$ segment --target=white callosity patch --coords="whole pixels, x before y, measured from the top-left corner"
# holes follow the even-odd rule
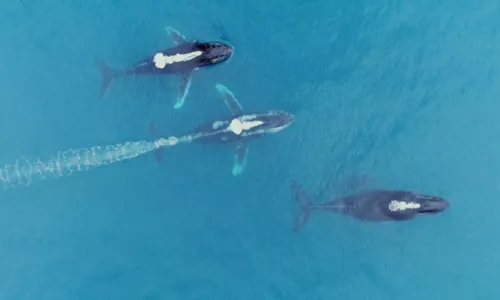
[[[393,200],[389,203],[389,207],[388,207],[390,211],[403,211],[409,209],[417,209],[421,207],[421,205],[417,203],[412,202],[408,202],[402,201]]]
[[[201,55],[203,53],[200,51],[196,51],[184,54],[166,55],[160,52],[154,55],[153,62],[154,62],[156,67],[162,69],[168,64],[176,63],[181,62],[185,62],[193,59]]]
[[[260,125],[264,123],[261,121],[245,121],[243,122],[239,119],[233,119],[229,125],[229,129],[234,133],[238,135],[242,133],[243,130],[248,130],[252,128]]]

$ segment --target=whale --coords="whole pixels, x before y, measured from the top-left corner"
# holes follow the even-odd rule
[[[224,101],[229,113],[226,117],[219,118],[208,122],[205,122],[184,134],[181,139],[199,143],[222,144],[235,144],[232,169],[233,176],[238,176],[242,174],[246,166],[249,152],[250,141],[263,136],[280,132],[292,124],[295,120],[295,116],[291,113],[278,110],[272,110],[261,112],[255,112],[249,113],[244,111],[240,103],[230,89],[218,82],[215,86],[216,90]],[[158,136],[155,124],[150,123],[150,128],[152,135]],[[157,149],[156,156],[158,161],[162,160],[162,149]]]
[[[208,42],[197,41],[188,39],[177,30],[171,27],[164,28],[175,46],[164,49],[151,54],[127,69],[123,70],[115,70],[102,60],[97,60],[96,63],[101,73],[101,78],[100,97],[102,98],[106,95],[113,80],[119,76],[132,75],[148,75],[152,76],[165,75],[176,75],[180,77],[180,81],[178,93],[174,106],[175,110],[183,107],[190,89],[193,75],[197,70],[217,65],[226,61],[232,57],[234,53],[234,49],[230,44],[216,41]]]
[[[363,190],[319,204],[311,202],[310,198],[304,191],[300,184],[295,181],[289,185],[299,207],[299,213],[295,216],[294,221],[293,230],[297,232],[305,225],[312,211],[316,211],[321,210],[345,215],[359,220],[371,222],[394,222],[411,220],[419,216],[438,214],[446,210],[450,207],[450,202],[442,197],[418,193],[412,191],[404,190],[369,189]]]

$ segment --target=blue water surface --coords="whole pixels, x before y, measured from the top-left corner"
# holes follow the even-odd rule
[[[176,135],[229,112],[214,87],[219,82],[231,89],[247,112],[281,109],[296,114],[296,122],[284,131],[251,142],[247,167],[240,178],[231,174],[235,145],[181,145],[165,150],[160,164],[151,153],[132,160],[0,192],[0,299],[46,300],[65,299],[260,299],[410,299],[499,299],[500,289],[496,283],[500,263],[498,233],[500,212],[500,121],[500,2],[491,0],[355,1],[298,0],[256,1],[203,0],[167,1],[115,1],[0,0],[0,145],[0,164],[5,167],[24,157],[46,159],[68,149],[154,139],[147,126],[154,121],[164,135]],[[408,189],[447,198],[453,205],[447,212],[400,223],[374,224],[326,213],[314,213],[300,233],[292,232],[292,221],[297,209],[288,184],[296,179],[312,197],[328,186],[347,178],[351,174],[367,174],[373,187]],[[186,104],[181,110],[173,110],[179,82],[177,77],[123,77],[113,82],[105,98],[99,99],[100,73],[94,62],[100,58],[116,69],[124,69],[157,50],[173,45],[163,28],[171,25],[191,40],[228,40],[236,49],[234,57],[225,64],[196,72]]]

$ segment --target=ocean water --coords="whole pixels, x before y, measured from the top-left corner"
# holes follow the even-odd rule
[[[229,113],[213,85],[220,82],[233,91],[246,112],[278,109],[295,113],[296,121],[283,131],[251,142],[247,168],[239,178],[230,174],[235,146],[191,144],[166,149],[159,164],[152,153],[130,160],[67,176],[0,192],[0,299],[184,299],[373,299],[498,299],[500,292],[496,279],[500,263],[498,234],[500,211],[500,126],[498,120],[500,92],[500,2],[491,0],[465,1],[327,1],[323,0],[235,1],[224,0],[174,1],[115,1],[8,0],[0,2],[0,145],[0,165],[12,164],[21,157],[46,157],[67,149],[153,139],[147,125],[154,121],[165,135],[175,135]],[[297,210],[288,184],[296,179],[312,197],[347,178],[352,174],[367,174],[371,186],[440,195],[453,203],[447,212],[406,222],[382,224],[362,222],[339,215],[315,212],[300,233],[292,232],[292,222]],[[105,99],[99,99],[100,74],[94,60],[102,59],[115,69],[126,68],[156,50],[173,45],[163,28],[171,25],[189,38],[201,40],[228,40],[237,49],[233,58],[222,65],[197,72],[185,105],[180,111],[173,110],[178,77],[131,77],[114,80]]]

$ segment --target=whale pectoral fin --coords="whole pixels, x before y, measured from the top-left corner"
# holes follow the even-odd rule
[[[188,43],[190,42],[186,39],[186,37],[181,34],[175,29],[174,28],[169,26],[170,27],[166,27],[165,29],[174,43],[177,45]]]
[[[225,86],[221,84],[217,83],[215,87],[217,91],[221,94],[227,106],[233,115],[239,115],[243,114],[243,110],[241,105],[235,97],[233,93]]]
[[[179,93],[174,106],[175,109],[179,109],[183,106],[189,92],[189,91],[191,84],[193,72],[183,73],[181,80],[179,88]]]
[[[246,165],[247,158],[249,150],[248,144],[245,142],[241,141],[237,146],[234,158],[234,160],[232,172],[233,176],[237,176],[241,174],[243,171]]]

